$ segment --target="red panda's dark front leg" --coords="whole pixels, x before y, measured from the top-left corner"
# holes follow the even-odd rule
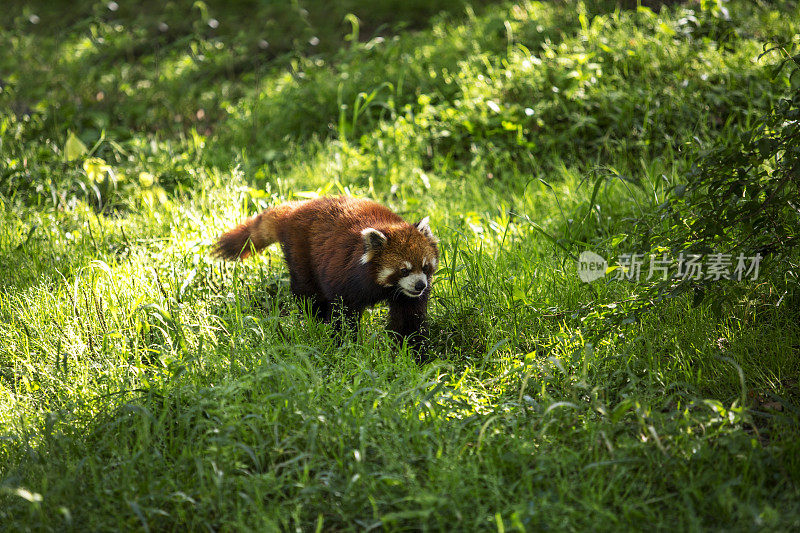
[[[332,316],[332,304],[328,301],[318,296],[310,297],[311,305],[311,314],[318,320],[320,320],[325,323],[330,323]]]
[[[397,295],[389,301],[389,321],[387,329],[399,342],[406,338],[409,344],[414,350],[418,362],[423,363],[427,358],[425,352],[425,342],[427,335],[426,319],[429,293],[426,291],[422,296],[414,298],[403,295]]]
[[[332,303],[324,295],[315,281],[312,275],[305,269],[297,267],[294,262],[290,262],[290,285],[291,291],[300,301],[301,308],[307,308],[311,316],[325,323],[330,323],[332,315]],[[287,253],[287,263],[290,256]]]

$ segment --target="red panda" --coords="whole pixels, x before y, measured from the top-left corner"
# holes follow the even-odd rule
[[[365,308],[382,301],[389,302],[389,318],[388,331],[398,338],[408,338],[414,347],[420,348],[425,332],[425,323],[432,276],[438,265],[438,241],[431,232],[428,216],[415,224],[410,224],[389,209],[373,201],[346,197],[325,197],[311,200],[286,203],[266,210],[224,234],[217,241],[214,253],[217,257],[230,260],[247,257],[252,250],[259,251],[272,243],[280,242],[289,269],[291,291],[296,296],[310,300],[312,314],[326,322],[331,322],[336,306],[341,306],[342,317],[351,325],[356,325]]]

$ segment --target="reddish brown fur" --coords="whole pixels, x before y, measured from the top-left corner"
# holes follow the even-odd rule
[[[271,244],[278,241],[277,227],[299,202],[290,202],[269,209],[247,220],[232,230],[227,232],[220,237],[213,252],[219,258],[230,260],[238,258],[245,259],[250,255],[252,249],[259,252]]]
[[[344,317],[354,323],[365,308],[386,299],[390,305],[390,331],[418,342],[423,329],[433,267],[438,259],[438,247],[429,230],[425,233],[387,208],[369,200],[344,197],[327,197],[308,201],[287,203],[267,210],[220,236],[214,254],[225,259],[246,258],[252,249],[259,251],[273,242],[280,242],[289,268],[292,290],[295,295],[310,299],[314,313],[327,322],[331,319],[334,304],[341,304]],[[428,284],[420,296],[410,298],[395,286],[400,275],[396,272],[382,280],[380,274],[389,268],[399,269],[406,262],[410,263],[414,272],[424,272]],[[362,233],[367,227],[380,232],[373,243]],[[431,263],[422,268],[425,257]]]

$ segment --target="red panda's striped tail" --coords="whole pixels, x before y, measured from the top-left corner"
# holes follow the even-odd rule
[[[298,202],[290,202],[266,210],[220,236],[212,252],[214,256],[225,260],[244,259],[248,257],[252,251],[259,252],[271,244],[278,241],[278,226],[289,213],[297,206]]]

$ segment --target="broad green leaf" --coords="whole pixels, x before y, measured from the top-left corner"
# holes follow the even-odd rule
[[[65,161],[73,161],[85,155],[88,151],[86,145],[71,131],[69,131],[64,150]]]
[[[616,247],[618,245],[628,237],[628,235],[626,234],[618,234],[612,238],[611,245],[612,247]]]

